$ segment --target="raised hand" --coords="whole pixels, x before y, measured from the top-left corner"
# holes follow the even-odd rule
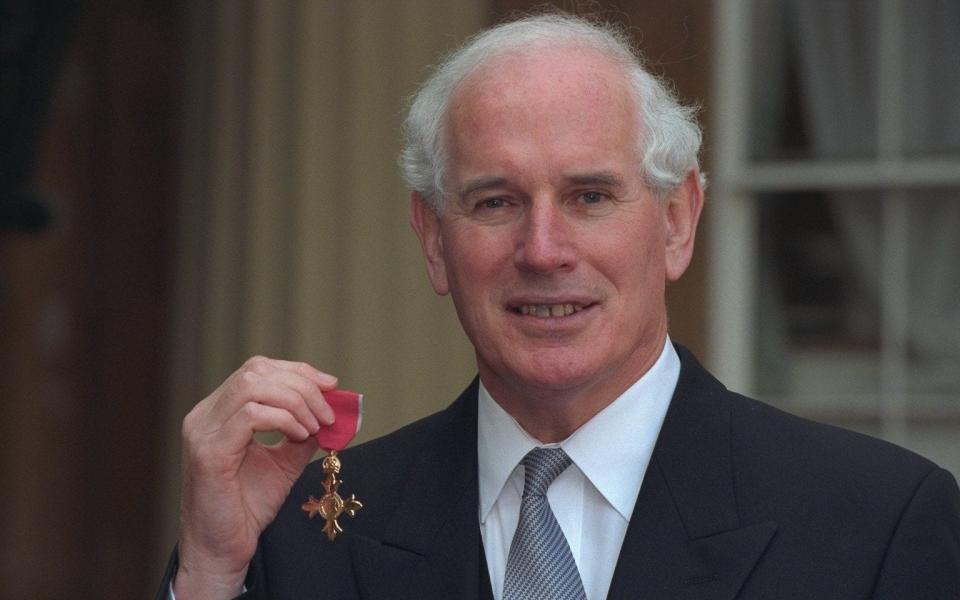
[[[333,423],[333,412],[321,393],[336,388],[337,379],[303,363],[256,357],[250,359],[209,396],[197,404],[183,421],[182,490],[179,543],[179,566],[175,583],[177,600],[196,598],[232,598],[239,594],[260,534],[274,518],[292,486],[318,448],[312,436],[321,426]],[[255,432],[278,431],[287,438],[274,445],[264,445],[254,438]]]

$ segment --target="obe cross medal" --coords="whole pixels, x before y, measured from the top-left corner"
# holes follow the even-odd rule
[[[301,508],[305,511],[310,519],[318,515],[326,521],[322,530],[331,542],[343,531],[338,519],[345,514],[353,518],[364,505],[352,494],[346,499],[340,496],[339,489],[343,481],[337,478],[341,470],[341,462],[337,452],[345,448],[358,432],[361,424],[361,416],[362,394],[346,390],[335,389],[323,392],[326,401],[334,411],[335,419],[333,424],[322,426],[315,437],[320,448],[326,450],[328,454],[322,460],[321,467],[325,476],[322,483],[325,493],[318,499],[311,495]]]
[[[322,460],[322,468],[326,476],[322,484],[326,493],[319,499],[310,496],[307,502],[302,505],[302,510],[306,511],[311,519],[318,514],[326,521],[322,531],[326,534],[330,541],[334,541],[337,535],[343,531],[337,519],[344,514],[354,517],[363,504],[352,493],[346,500],[340,496],[338,491],[342,481],[337,479],[341,466],[336,451],[332,451]]]

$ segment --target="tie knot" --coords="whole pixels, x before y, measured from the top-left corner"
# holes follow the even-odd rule
[[[536,448],[530,451],[522,460],[525,470],[524,496],[533,495],[545,495],[548,487],[572,462],[569,456],[559,447],[552,448]]]

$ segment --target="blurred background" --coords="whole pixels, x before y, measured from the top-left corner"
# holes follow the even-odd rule
[[[366,392],[364,440],[447,405],[474,374],[473,357],[447,299],[432,295],[407,221],[408,197],[395,166],[403,107],[431,64],[470,33],[538,3],[519,0],[252,0],[193,2],[3,1],[0,5],[0,445],[1,598],[132,598],[152,595],[177,532],[179,422],[188,410],[253,353],[304,360],[339,375],[343,386]],[[695,264],[668,292],[672,338],[691,347],[729,385],[800,414],[878,435],[915,449],[960,474],[960,102],[960,4],[950,0],[674,0],[557,2],[558,6],[625,23],[655,71],[671,80],[684,101],[701,105],[710,188]]]

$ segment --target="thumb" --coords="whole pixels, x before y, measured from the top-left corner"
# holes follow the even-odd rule
[[[295,441],[286,439],[268,449],[276,462],[290,478],[291,482],[299,477],[316,452],[318,451],[319,447],[314,437],[310,436],[304,441]]]

